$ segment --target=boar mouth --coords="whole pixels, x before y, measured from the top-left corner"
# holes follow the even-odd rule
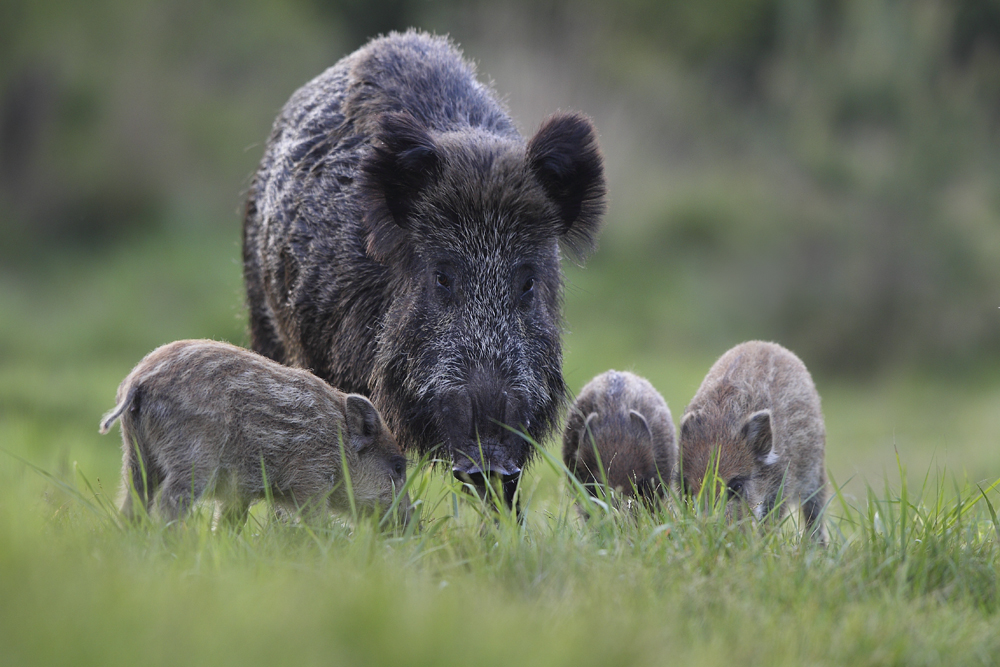
[[[457,455],[453,465],[453,472],[456,477],[479,475],[490,475],[494,474],[504,477],[516,477],[520,475],[522,469],[509,460],[500,460],[488,457],[486,462],[474,460],[464,453]]]
[[[484,466],[482,461],[477,462],[465,454],[458,454],[453,465],[453,474],[456,479],[465,485],[471,486],[477,496],[484,500],[488,500],[490,495],[487,487],[492,486],[496,491],[501,491],[505,504],[509,507],[513,506],[514,496],[521,474],[521,468],[511,461],[488,460]]]
[[[453,469],[454,476],[463,484],[465,489],[473,493],[481,499],[489,501],[492,497],[488,489],[491,485],[498,495],[502,494],[504,504],[508,507],[514,507],[514,497],[520,478],[520,470],[511,474],[502,474],[495,472],[484,472],[477,469],[472,472],[460,471],[457,467]]]

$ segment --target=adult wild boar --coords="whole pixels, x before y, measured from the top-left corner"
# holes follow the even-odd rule
[[[605,207],[603,164],[593,124],[580,114],[558,113],[547,119],[532,138],[525,143],[493,91],[475,78],[474,69],[446,39],[412,31],[375,39],[295,92],[277,119],[249,193],[244,228],[244,265],[253,349],[282,363],[307,368],[340,389],[370,396],[404,450],[425,452],[440,444],[456,475],[484,486],[487,476],[501,476],[508,497],[532,451],[528,444],[505,424],[541,441],[555,426],[565,393],[561,367],[561,290],[560,245],[580,260],[593,248]]]

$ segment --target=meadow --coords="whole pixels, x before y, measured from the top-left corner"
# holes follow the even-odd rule
[[[123,530],[113,511],[120,475],[120,438],[97,435],[98,418],[113,404],[116,385],[141,356],[157,345],[177,338],[208,337],[246,344],[238,237],[232,229],[162,233],[86,256],[52,253],[25,275],[8,269],[0,276],[0,664],[451,664],[1000,665],[1000,523],[996,440],[1000,387],[986,379],[951,380],[904,370],[869,382],[817,376],[828,427],[827,461],[835,494],[827,511],[832,544],[825,550],[799,538],[794,514],[778,531],[762,535],[674,503],[636,518],[598,511],[585,523],[575,511],[573,490],[554,461],[558,446],[550,441],[523,481],[524,525],[479,505],[434,468],[411,468],[411,492],[422,518],[409,532],[380,531],[373,521],[337,519],[319,527],[278,522],[259,504],[242,531],[213,530],[208,507],[174,530],[154,522]],[[709,345],[685,346],[655,309],[685,314],[668,296],[658,300],[620,279],[620,267],[595,262],[585,269],[567,265],[565,371],[573,391],[607,367],[627,368],[647,376],[663,392],[677,420],[717,353]]]

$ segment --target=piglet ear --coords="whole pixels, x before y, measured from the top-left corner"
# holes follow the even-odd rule
[[[358,452],[372,442],[379,433],[381,426],[379,414],[373,404],[364,396],[357,394],[349,394],[346,398],[346,418],[349,440]]]
[[[590,412],[586,418],[581,433],[581,444],[585,446],[589,449],[593,448],[593,443],[596,438],[594,430],[598,413],[594,412]]]
[[[687,440],[694,436],[696,429],[700,426],[701,420],[701,415],[697,412],[689,412],[684,414],[680,423],[680,438],[683,440]]]
[[[630,419],[641,427],[651,440],[653,437],[651,428],[645,417],[638,411],[632,408],[629,412]]]
[[[767,410],[761,410],[752,414],[743,426],[742,433],[751,452],[758,458],[766,458],[772,450],[772,431],[771,412]]]
[[[573,113],[557,113],[547,119],[527,145],[527,158],[529,167],[557,208],[561,225],[558,232],[565,247],[576,257],[583,259],[594,247],[606,205],[606,191],[602,157],[593,125],[584,115]]]
[[[414,204],[422,191],[436,178],[440,161],[438,149],[428,130],[407,113],[385,113],[379,120],[378,130],[372,142],[372,151],[360,167],[361,176],[360,187],[367,209],[364,222],[368,232],[368,252],[380,261],[404,241],[404,231],[409,228]]]

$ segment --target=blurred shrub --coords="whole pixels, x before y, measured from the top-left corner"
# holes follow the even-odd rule
[[[951,43],[952,54],[961,62],[967,62],[981,51],[1000,51],[1000,4],[994,0],[954,0],[954,25]]]
[[[246,148],[263,142],[276,111],[293,89],[326,67],[339,52],[337,25],[318,25],[308,5],[254,1],[205,3],[184,0],[169,3],[146,0],[94,0],[85,4],[68,0],[14,0],[0,8],[0,250],[8,260],[55,246],[92,246],[141,234],[164,225],[237,224],[240,199],[260,153]]]
[[[575,41],[593,44],[590,76],[613,91],[612,114],[628,108],[634,151],[613,180],[612,207],[601,250],[592,268],[628,285],[629,302],[595,303],[596,310],[612,308],[649,331],[634,337],[667,355],[697,344],[721,350],[742,338],[775,338],[795,349],[817,370],[869,375],[904,363],[960,373],[1000,362],[1000,199],[1000,3],[990,0],[893,2],[889,0],[712,1],[704,3],[627,1],[610,6],[582,1],[561,3],[561,16],[585,6],[600,27]]]
[[[355,50],[373,36],[387,33],[394,30],[401,31],[415,25],[421,25],[426,13],[427,0],[311,0],[319,14],[327,21],[342,25],[345,33],[345,52]]]
[[[241,200],[276,112],[292,91],[372,35],[414,24],[454,36],[472,56],[523,48],[516,75],[590,92],[584,107],[600,121],[613,189],[609,225],[591,269],[627,289],[609,290],[615,311],[634,319],[637,345],[701,345],[714,350],[746,337],[779,338],[816,368],[867,373],[899,363],[968,368],[1000,355],[1000,23],[997,0],[706,0],[700,3],[677,0],[513,0],[501,7],[485,0],[311,0],[220,2],[132,0],[13,0],[0,4],[0,258],[9,263],[55,246],[95,245],[160,228],[223,224],[238,232]],[[523,87],[532,96],[545,95],[545,84]],[[594,309],[612,307],[595,291]]]
[[[815,230],[797,236],[787,262],[788,278],[774,287],[784,296],[774,314],[779,332],[832,369],[871,370],[902,361],[941,367],[977,364],[1000,349],[1000,272],[1000,233],[996,112],[979,94],[983,72],[955,55],[965,9],[943,2],[858,2],[841,2],[839,30],[823,49],[814,46],[825,27],[807,19],[788,25],[780,61],[772,66],[769,103],[784,125],[788,151],[809,177],[807,198],[826,209],[814,220]],[[964,36],[979,49],[996,48],[979,37]]]
[[[709,71],[723,76],[730,86],[737,86],[741,92],[753,86],[760,66],[773,52],[779,27],[780,0],[704,0],[697,2],[682,0],[622,0],[614,3],[592,2],[590,9],[602,16],[602,21],[625,39],[664,54],[678,56],[691,65],[706,67]]]

